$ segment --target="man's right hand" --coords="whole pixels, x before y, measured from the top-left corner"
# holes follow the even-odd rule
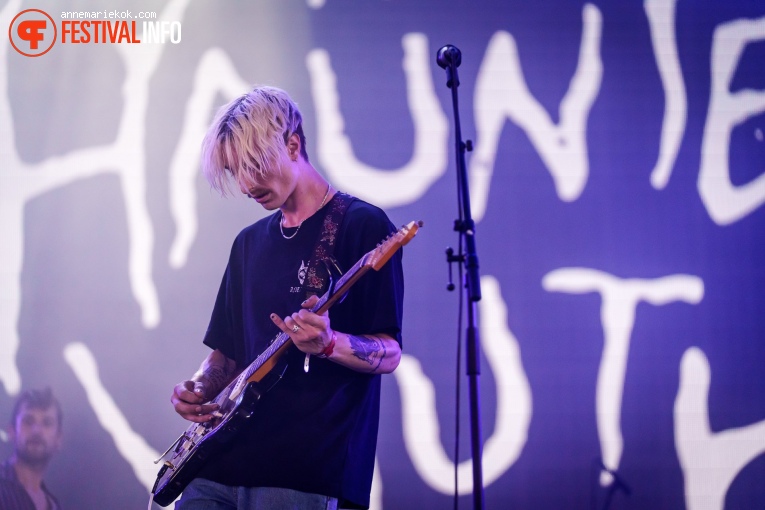
[[[185,419],[194,422],[201,423],[208,422],[214,417],[212,413],[219,409],[219,404],[207,403],[204,383],[187,380],[180,383],[175,386],[171,397],[171,401],[176,412]]]

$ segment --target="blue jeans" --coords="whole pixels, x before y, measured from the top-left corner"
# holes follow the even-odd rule
[[[180,499],[175,506],[175,510],[336,510],[338,502],[336,498],[281,488],[261,487],[250,488],[246,487],[233,487],[224,485],[204,479],[196,478],[185,489]]]

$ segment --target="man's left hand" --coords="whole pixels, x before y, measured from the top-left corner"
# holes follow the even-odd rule
[[[318,315],[310,310],[319,300],[319,296],[312,296],[303,302],[301,310],[282,319],[277,314],[271,314],[270,318],[279,329],[290,336],[293,342],[300,351],[309,354],[318,354],[324,351],[325,347],[331,342],[333,332],[330,326],[330,322],[327,312]]]

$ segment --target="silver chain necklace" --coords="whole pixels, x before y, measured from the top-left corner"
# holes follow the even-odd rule
[[[285,218],[283,213],[281,213],[281,217],[279,225],[281,234],[283,238],[288,240],[294,238],[297,234],[302,224],[305,220],[300,221],[294,233],[289,236],[285,235],[283,228],[283,225]],[[311,216],[320,210],[324,206],[330,192],[331,188],[331,184],[329,184],[326,192],[319,206],[315,212]]]

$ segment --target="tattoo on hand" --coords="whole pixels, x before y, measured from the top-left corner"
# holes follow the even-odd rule
[[[370,365],[374,365],[376,360],[377,362],[370,372],[375,372],[380,366],[386,354],[384,342],[380,339],[375,337],[370,338],[361,336],[349,335],[349,338],[352,350],[354,356]],[[381,349],[382,353],[380,354]]]

